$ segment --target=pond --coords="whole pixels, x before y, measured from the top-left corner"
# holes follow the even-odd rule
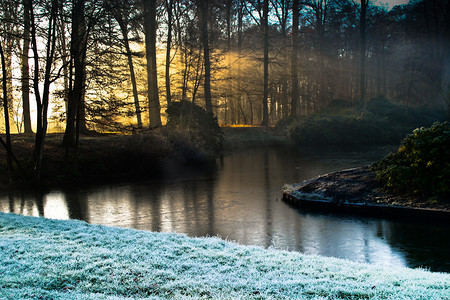
[[[450,231],[449,226],[412,221],[398,221],[319,212],[294,208],[281,201],[281,189],[284,184],[303,181],[328,172],[369,164],[383,156],[391,149],[386,148],[348,149],[300,149],[292,147],[241,150],[227,155],[210,166],[201,168],[184,167],[167,165],[164,180],[114,183],[100,186],[55,190],[40,194],[16,191],[0,195],[0,211],[60,219],[81,219],[90,223],[155,231],[184,233],[190,236],[216,236],[247,245],[256,245],[311,254],[349,259],[353,261],[392,266],[422,267],[435,271],[450,272]]]

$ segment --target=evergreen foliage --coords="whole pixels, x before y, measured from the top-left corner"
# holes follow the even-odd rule
[[[222,130],[218,124],[217,118],[212,113],[208,113],[205,109],[193,103],[186,101],[181,101],[179,102],[171,102],[166,110],[167,116],[167,126],[169,127],[186,130],[189,134],[192,142],[201,149],[204,149],[214,154],[220,154],[223,147],[224,135]]]
[[[439,199],[444,199],[450,197],[450,126],[449,122],[436,122],[429,128],[417,128],[403,140],[397,152],[390,154],[381,160],[372,165],[372,169],[376,171],[377,177],[385,183],[385,187],[390,191],[394,192],[410,194],[416,194]]]

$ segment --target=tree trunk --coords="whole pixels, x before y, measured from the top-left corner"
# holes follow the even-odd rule
[[[13,68],[12,62],[13,48],[17,38],[15,33],[16,29],[13,21],[17,15],[15,10],[15,6],[7,1],[3,4],[4,12],[4,18],[6,19],[6,23],[2,21],[2,31],[3,29],[2,36],[4,43],[3,48],[3,52],[5,63],[5,67],[3,70],[6,83],[7,98],[10,103],[10,110],[12,107],[12,103],[14,103],[13,94]]]
[[[72,16],[72,23],[71,46],[70,50],[71,54],[71,61],[74,71],[74,77],[69,89],[66,127],[64,139],[65,149],[65,164],[66,172],[75,171],[76,167],[77,157],[76,157],[78,145],[78,135],[80,131],[80,115],[81,103],[83,100],[85,77],[85,64],[87,41],[87,32],[85,22],[85,14],[84,10],[85,0],[77,0],[73,3]]]
[[[297,115],[297,105],[299,97],[298,76],[298,38],[299,16],[299,0],[293,0],[293,4],[292,8],[293,12],[292,29],[292,42],[291,65],[291,79],[292,83],[291,92],[291,116]]]
[[[264,84],[263,93],[264,91],[263,100],[263,116],[261,125],[268,126],[269,122],[268,101],[268,80],[269,82],[268,71],[269,59],[268,55],[269,49],[269,42],[268,33],[269,29],[268,22],[268,0],[264,0],[263,13],[263,21],[264,43],[264,63],[263,61],[264,69]]]
[[[195,103],[196,98],[196,94],[200,85],[201,79],[203,74],[203,70],[204,64],[202,64],[201,57],[201,48],[198,55],[197,64],[195,70],[195,76],[193,82],[192,100],[192,103]]]
[[[57,33],[57,38],[59,42],[60,54],[62,62],[63,82],[63,95],[65,111],[67,116],[68,103],[69,83],[69,67],[70,61],[69,54],[66,41],[65,32],[66,25],[65,20],[61,20],[58,24],[57,28],[58,32]],[[62,5],[59,8],[59,15],[62,15],[64,12]]]
[[[140,106],[138,94],[137,85],[134,67],[132,53],[130,47],[128,35],[128,28],[121,11],[115,13],[115,17],[120,27],[126,52],[126,54],[130,71],[130,77],[132,85],[132,90],[135,107],[136,114],[138,127],[141,128],[142,126],[142,122]]]
[[[224,119],[223,124],[232,124],[233,120],[234,108],[233,110],[234,105],[233,88],[233,83],[234,79],[232,78],[231,57],[231,12],[233,1],[231,0],[226,0],[226,21],[227,43],[227,49],[228,53],[227,58],[228,73],[228,77],[230,82],[225,92],[225,96]],[[230,114],[230,122],[228,122],[228,117]],[[227,111],[230,110],[230,113]]]
[[[5,124],[6,143],[7,157],[7,169],[8,181],[12,183],[12,165],[11,144],[10,127],[9,120],[8,97],[6,64],[5,55],[2,46],[0,42],[0,53],[2,72],[2,79],[3,101],[3,105]]]
[[[182,80],[182,94],[181,99],[184,101],[188,100],[187,99],[187,86],[189,79],[190,69],[190,65],[188,60],[189,54],[188,56],[188,51],[187,47],[184,47],[182,51],[183,51],[183,54],[181,55],[182,61],[183,67],[184,65]]]
[[[158,90],[157,79],[156,49],[156,32],[157,28],[156,15],[156,0],[143,0],[144,8],[144,29],[146,50],[147,68],[148,89],[149,111],[149,128],[161,127],[160,107]]]
[[[204,80],[204,87],[205,107],[207,112],[213,113],[212,105],[211,90],[210,80],[211,80],[210,52],[209,46],[208,33],[208,0],[200,0],[200,9],[201,31],[201,37],[203,45],[204,67],[205,71]]]
[[[51,74],[56,46],[56,20],[58,9],[58,0],[52,0],[50,16],[48,23],[46,46],[45,68],[44,74],[43,93],[41,99],[39,88],[39,55],[36,37],[36,28],[33,8],[32,7],[32,0],[29,0],[31,27],[31,38],[35,63],[34,84],[34,88],[36,100],[37,112],[37,121],[35,143],[33,154],[34,172],[34,179],[40,181],[41,177],[42,163],[44,144],[47,130],[48,122],[47,118],[50,94]]]
[[[448,39],[444,39],[444,46],[443,50],[444,54],[444,65],[443,63],[444,73],[442,87],[442,94],[447,110],[447,116],[450,120],[450,38],[448,38],[450,36],[450,1],[447,1],[447,4],[445,18],[445,24],[443,36]]]
[[[360,18],[360,100],[363,104],[365,110],[366,102],[366,14],[369,0],[360,0],[361,5]]]
[[[21,74],[22,96],[23,122],[24,122],[24,134],[33,134],[31,122],[29,95],[29,91],[30,87],[29,82],[30,78],[29,69],[29,63],[28,61],[29,57],[30,35],[30,10],[28,0],[23,0],[23,5],[24,9],[23,16],[24,27],[23,36],[23,45],[21,59]]]
[[[166,0],[166,5],[168,17],[167,30],[167,35],[166,56],[165,74],[166,94],[166,99],[168,106],[171,102],[171,89],[170,72],[171,54],[172,32],[172,18],[173,0]]]
[[[238,67],[237,74],[237,94],[238,92],[237,101],[237,105],[239,109],[237,113],[237,117],[236,121],[239,125],[241,123],[241,119],[240,117],[242,114],[244,121],[244,123],[246,123],[246,119],[245,115],[243,111],[242,105],[241,76],[241,65],[242,47],[243,33],[242,35],[243,29],[243,5],[242,0],[238,0],[238,60],[237,69]]]

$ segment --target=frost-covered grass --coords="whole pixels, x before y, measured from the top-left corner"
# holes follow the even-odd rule
[[[92,225],[79,221],[62,221],[0,213],[0,299],[40,298],[45,299],[81,299],[170,298],[182,299],[197,298],[232,299],[426,299],[450,299],[450,274],[432,273],[427,271],[402,268],[391,268],[355,263],[339,259],[305,255],[298,253],[238,245],[215,238],[191,238],[178,234],[167,234]]]

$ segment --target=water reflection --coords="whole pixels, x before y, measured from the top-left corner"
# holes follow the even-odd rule
[[[330,171],[367,164],[381,157],[385,151],[337,151],[333,149],[323,152],[306,149],[277,148],[271,149],[246,151],[227,156],[216,164],[215,168],[190,176],[184,171],[180,174],[171,174],[171,178],[161,181],[116,184],[98,187],[53,192],[40,195],[27,195],[19,192],[0,197],[0,207],[1,211],[61,219],[76,218],[93,223],[155,231],[185,233],[191,236],[218,236],[244,244],[299,251],[304,253],[345,258],[353,261],[392,266],[424,266],[433,270],[450,272],[448,247],[450,243],[449,228],[443,227],[340,215],[326,214],[295,209],[282,202],[280,190],[284,183],[298,182]]]
[[[6,196],[0,196],[0,210],[3,212],[10,212],[18,214],[58,219],[68,219],[67,208],[66,204],[60,195],[39,193],[27,194],[23,192],[8,192]]]

